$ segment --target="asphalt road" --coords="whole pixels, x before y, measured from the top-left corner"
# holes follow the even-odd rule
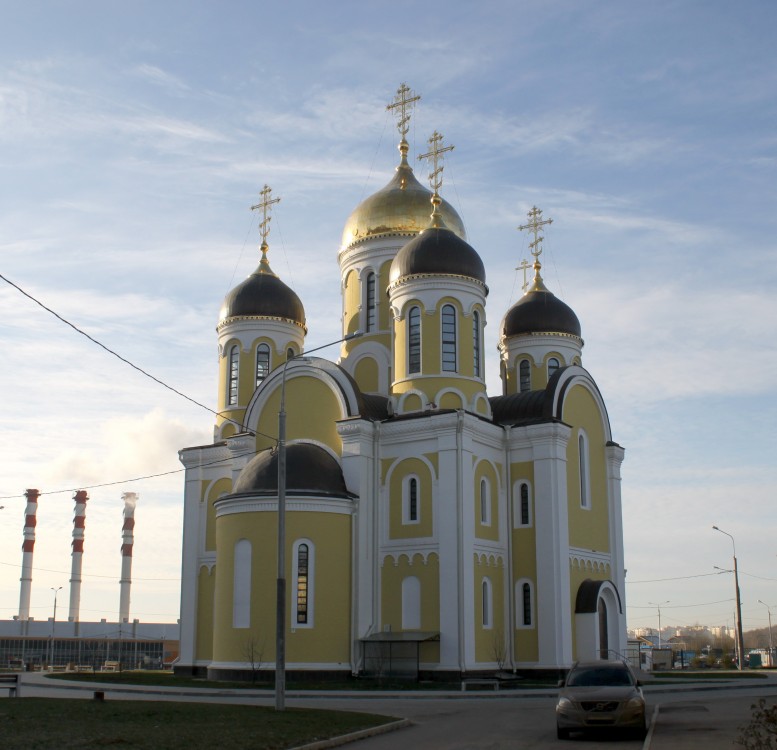
[[[410,726],[394,732],[356,741],[347,746],[356,750],[506,750],[541,748],[548,750],[579,747],[642,750],[733,750],[740,726],[749,722],[751,705],[762,696],[777,704],[777,675],[768,680],[736,681],[726,684],[702,684],[679,686],[648,685],[645,689],[649,714],[657,713],[657,719],[644,743],[629,738],[604,735],[593,737],[575,735],[568,741],[556,740],[553,691],[523,691],[482,694],[475,698],[471,693],[379,695],[360,696],[319,693],[302,695],[290,692],[285,703],[290,707],[310,707],[378,713],[410,719]],[[22,696],[91,698],[93,689],[105,690],[107,700],[123,699],[184,700],[274,705],[272,694],[249,691],[214,691],[126,688],[112,690],[105,685],[88,685],[47,680],[39,675],[23,675]]]

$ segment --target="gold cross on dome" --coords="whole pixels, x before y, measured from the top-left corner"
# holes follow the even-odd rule
[[[261,210],[263,218],[259,225],[259,229],[262,239],[262,245],[266,245],[266,239],[269,233],[269,225],[271,220],[270,211],[272,205],[281,201],[280,197],[271,199],[270,197],[272,190],[266,183],[260,193],[261,199],[258,204],[251,206],[251,210]]]
[[[519,265],[515,270],[523,270],[523,279],[522,290],[525,292],[528,286],[527,275],[527,270],[532,268],[532,264],[531,264],[524,258]]]
[[[529,223],[518,227],[519,231],[529,230],[534,236],[533,242],[529,243],[529,249],[536,262],[542,252],[542,248],[541,244],[544,238],[540,234],[542,227],[546,225],[552,224],[553,220],[551,219],[542,220],[542,211],[535,206],[528,212]]]
[[[417,95],[403,82],[397,90],[393,103],[387,105],[386,109],[391,112],[395,111],[398,118],[398,129],[403,139],[406,135],[409,129],[410,113],[413,107],[414,103],[421,99],[420,95]]]
[[[454,149],[453,145],[442,147],[443,136],[439,132],[434,131],[433,135],[427,140],[430,145],[430,152],[418,156],[418,160],[425,159],[431,159],[433,168],[429,175],[430,184],[436,195],[443,183],[442,178],[442,173],[444,168],[441,163],[443,154]]]

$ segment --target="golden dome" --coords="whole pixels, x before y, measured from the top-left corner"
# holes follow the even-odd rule
[[[413,236],[429,226],[432,209],[431,198],[433,193],[419,183],[407,161],[406,154],[401,145],[402,158],[394,176],[386,186],[361,202],[348,218],[342,235],[342,249],[354,243],[367,238],[397,233]],[[466,234],[463,223],[455,209],[446,201],[442,200],[439,210],[446,226],[462,239],[466,240]]]

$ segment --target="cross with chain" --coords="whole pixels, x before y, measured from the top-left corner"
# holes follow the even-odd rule
[[[534,239],[529,245],[529,250],[537,262],[542,250],[541,244],[544,238],[539,234],[543,226],[552,224],[553,219],[542,220],[542,211],[534,205],[527,215],[529,218],[529,223],[518,227],[518,231],[528,230],[533,233]]]
[[[420,100],[420,95],[415,95],[413,91],[403,82],[398,89],[393,103],[389,104],[386,108],[390,112],[395,110],[398,117],[398,129],[402,137],[405,137],[409,129],[410,111],[416,101]]]
[[[261,210],[263,218],[259,225],[259,228],[262,239],[262,244],[266,246],[266,239],[269,233],[269,224],[271,220],[269,213],[272,205],[281,201],[280,197],[272,199],[270,199],[271,189],[266,183],[260,193],[261,200],[258,204],[251,206],[251,210]]]
[[[433,170],[429,174],[430,184],[436,195],[443,183],[442,178],[443,167],[441,164],[443,154],[454,149],[453,145],[441,147],[443,136],[435,130],[433,134],[428,140],[430,147],[430,152],[418,156],[419,160],[428,158],[432,160]]]

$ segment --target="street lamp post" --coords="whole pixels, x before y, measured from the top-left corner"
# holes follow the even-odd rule
[[[772,627],[771,610],[769,605],[759,599],[758,602],[762,604],[766,607],[768,612],[769,630],[769,667],[774,667],[774,655],[772,633]]]
[[[661,606],[668,604],[669,600],[660,603],[648,602],[648,604],[652,605],[657,607],[658,613],[658,649],[662,648],[661,647]]]
[[[62,585],[56,588],[50,587],[54,594],[54,602],[52,624],[52,628],[51,645],[49,662],[53,667],[54,655],[54,648],[55,630],[56,620],[57,598],[58,592],[62,589]]]
[[[712,529],[717,531],[727,536],[731,539],[733,548],[734,576],[735,581],[736,625],[737,634],[736,632],[738,657],[737,664],[738,670],[743,670],[744,662],[744,647],[743,632],[741,610],[741,602],[735,542],[734,537],[729,533],[724,531],[718,527],[713,525]]]
[[[276,589],[276,654],[275,677],[275,711],[285,711],[285,666],[286,594],[285,559],[286,532],[285,527],[286,501],[286,427],[285,391],[287,367],[290,361],[314,352],[362,336],[360,330],[339,339],[287,358],[283,365],[281,377],[281,395],[278,422],[278,476],[277,480],[278,490],[277,584]]]

